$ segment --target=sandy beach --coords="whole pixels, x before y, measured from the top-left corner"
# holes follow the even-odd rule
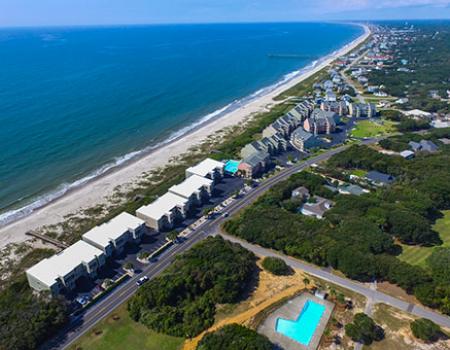
[[[129,164],[91,182],[82,187],[67,194],[42,208],[35,211],[31,214],[0,229],[0,249],[11,243],[19,243],[28,239],[26,232],[38,229],[42,226],[56,224],[64,220],[65,216],[76,213],[82,210],[105,202],[113,193],[116,187],[134,183],[145,173],[153,169],[163,167],[172,158],[185,152],[191,147],[200,143],[219,130],[241,123],[253,115],[265,110],[270,106],[281,102],[274,101],[274,97],[311,76],[326,67],[338,57],[346,54],[368,38],[370,31],[368,27],[364,26],[365,31],[363,35],[326,58],[314,67],[288,81],[266,95],[252,101],[236,110],[204,124],[185,135]]]

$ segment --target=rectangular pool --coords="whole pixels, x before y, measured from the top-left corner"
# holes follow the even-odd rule
[[[278,318],[276,322],[276,331],[306,346],[308,346],[319,324],[326,307],[311,300],[307,300],[297,319],[295,321]]]
[[[232,160],[228,160],[225,165],[225,169],[224,167],[225,172],[227,172],[234,175],[238,170],[238,167],[240,163],[240,161]]]

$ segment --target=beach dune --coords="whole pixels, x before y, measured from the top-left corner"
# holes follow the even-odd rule
[[[158,148],[121,168],[104,176],[92,181],[77,189],[70,192],[27,216],[0,228],[0,249],[11,243],[18,243],[23,242],[29,238],[26,234],[27,231],[36,230],[44,226],[56,224],[62,222],[65,216],[76,213],[83,209],[104,203],[113,194],[115,187],[135,183],[145,173],[153,169],[164,166],[172,157],[180,155],[193,146],[200,143],[219,130],[241,123],[252,115],[266,110],[269,106],[279,103],[273,99],[284,91],[296,85],[327,66],[338,57],[348,53],[370,36],[370,29],[364,25],[364,34],[349,44],[320,61],[316,65],[287,81],[272,91],[227,114],[221,116],[202,125],[185,135],[176,139],[162,147]]]

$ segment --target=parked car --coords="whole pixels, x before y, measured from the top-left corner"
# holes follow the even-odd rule
[[[136,283],[137,286],[141,286],[150,279],[146,276],[142,276],[144,277],[139,278],[137,282]]]
[[[81,306],[85,306],[91,299],[89,295],[82,295],[76,298],[76,302],[80,304]]]

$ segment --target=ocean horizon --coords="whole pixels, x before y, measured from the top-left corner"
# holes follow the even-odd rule
[[[85,27],[21,28],[0,29],[0,53],[2,60],[0,67],[0,143],[3,151],[0,155],[0,226],[28,213],[146,152],[188,132],[200,124],[229,112],[273,90],[319,60],[360,36],[363,31],[361,27],[349,24],[323,23],[258,23],[254,24],[222,24]]]

